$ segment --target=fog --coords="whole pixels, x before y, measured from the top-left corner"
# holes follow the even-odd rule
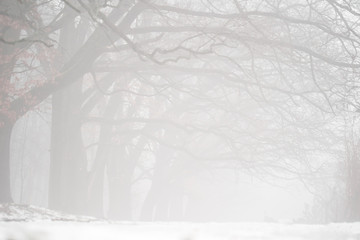
[[[351,1],[255,0],[214,1],[138,0],[109,1],[101,0],[55,0],[19,1],[3,0],[0,4],[0,55],[0,203],[35,205],[71,214],[97,217],[102,219],[134,221],[323,223],[360,221],[359,156],[359,67],[360,26],[358,20],[360,5]]]

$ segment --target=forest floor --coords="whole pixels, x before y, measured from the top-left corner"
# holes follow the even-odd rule
[[[115,222],[95,219],[88,217],[81,217],[63,214],[53,211],[30,206],[18,205],[0,205],[0,240],[62,240],[66,239],[87,240],[116,240],[120,239],[125,240],[236,240],[299,240],[303,239],[310,240],[360,240],[360,223],[340,223],[323,225],[286,224],[272,223],[174,223],[157,222],[153,223],[137,222]]]

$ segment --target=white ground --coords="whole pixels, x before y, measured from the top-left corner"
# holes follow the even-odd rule
[[[98,221],[92,218],[72,216],[34,207],[15,205],[0,205],[0,240],[115,240],[228,240],[306,240],[360,240],[360,223],[351,223],[320,225],[300,225],[269,223],[159,223],[140,223]]]
[[[204,224],[186,223],[106,223],[102,222],[94,223],[64,222],[2,222],[0,225],[0,240],[64,240],[68,239],[85,240],[164,240],[211,240],[215,239],[224,240],[253,240],[257,239],[270,240],[295,240],[303,239],[312,240],[316,239],[327,240],[356,240],[360,239],[360,224],[332,224],[324,226],[318,225],[314,226],[298,225],[267,224],[249,223],[244,224],[232,223],[208,223]]]

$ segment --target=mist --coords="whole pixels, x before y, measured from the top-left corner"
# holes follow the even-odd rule
[[[0,56],[0,204],[32,205],[68,214],[120,221],[143,222],[247,222],[320,224],[338,222],[355,222],[360,220],[359,153],[359,63],[360,26],[358,20],[360,5],[352,1],[253,0],[216,1],[136,0],[111,1],[99,0],[54,0],[20,1],[2,0],[0,4]]]

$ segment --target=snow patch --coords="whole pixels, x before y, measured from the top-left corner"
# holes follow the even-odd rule
[[[30,205],[12,204],[0,204],[0,221],[27,221],[25,222],[34,221],[71,221],[84,222],[97,221],[97,219],[91,217],[77,216],[63,213],[56,211],[51,210]]]

